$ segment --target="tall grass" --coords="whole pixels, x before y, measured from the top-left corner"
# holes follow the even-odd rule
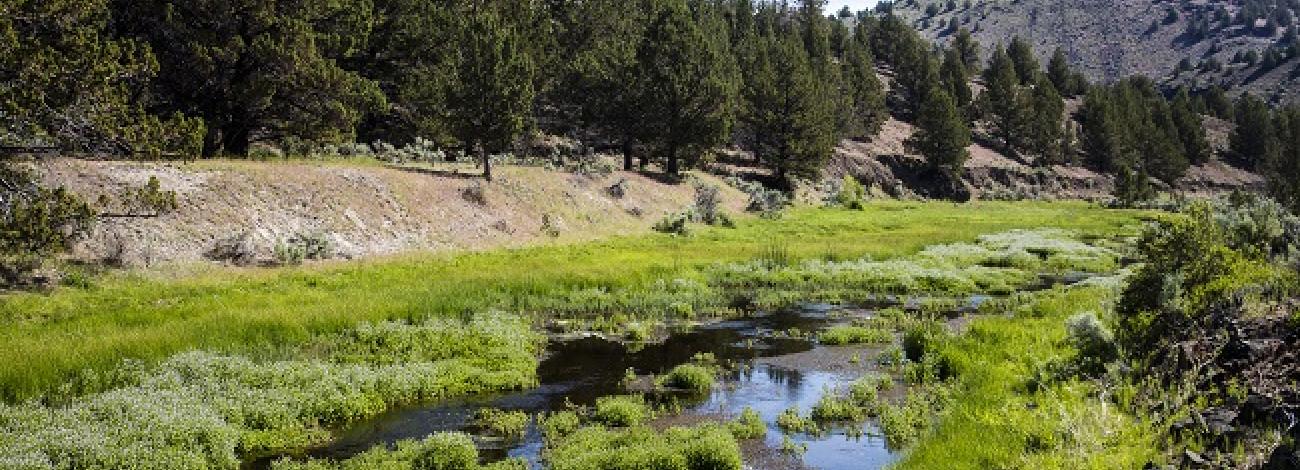
[[[943,352],[958,372],[954,393],[937,423],[912,435],[902,434],[899,439],[920,439],[895,468],[902,469],[973,469],[998,468],[1096,469],[1141,468],[1155,457],[1157,435],[1145,421],[1126,414],[1109,402],[1097,382],[1069,377],[1056,377],[1044,371],[1074,355],[1066,334],[1067,319],[1084,311],[1107,311],[1113,303],[1119,283],[1102,280],[1067,289],[1060,288],[1037,295],[1036,299],[1018,309],[1014,317],[985,317],[972,322],[967,333],[948,342]],[[882,419],[906,430],[918,415],[910,415],[904,408],[883,413]]]
[[[649,234],[589,243],[451,255],[412,255],[388,259],[275,269],[213,268],[180,276],[152,273],[128,273],[97,280],[91,288],[63,288],[51,293],[10,294],[0,299],[0,397],[10,403],[44,395],[69,382],[87,384],[83,393],[96,391],[95,380],[75,380],[113,370],[129,357],[150,363],[193,349],[258,356],[282,347],[301,344],[321,335],[348,330],[361,322],[449,317],[496,308],[511,310],[547,310],[574,291],[646,292],[663,279],[699,279],[709,264],[754,259],[779,240],[794,259],[813,258],[833,242],[846,256],[885,259],[910,254],[932,244],[974,240],[978,235],[1020,227],[1054,226],[1105,236],[1126,230],[1141,213],[1102,210],[1082,203],[977,203],[973,204],[872,202],[862,211],[795,209],[781,220],[745,219],[736,229],[706,228],[687,238]],[[639,301],[631,294],[626,303],[653,310],[662,300]]]

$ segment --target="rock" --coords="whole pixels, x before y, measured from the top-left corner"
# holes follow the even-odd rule
[[[1294,443],[1276,448],[1261,468],[1261,470],[1289,470],[1300,469],[1300,450],[1297,450]]]

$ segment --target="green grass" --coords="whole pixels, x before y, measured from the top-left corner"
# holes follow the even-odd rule
[[[62,288],[50,293],[16,293],[0,298],[0,396],[10,403],[47,394],[85,371],[111,371],[129,357],[150,363],[193,349],[258,355],[304,343],[322,335],[344,331],[364,321],[415,320],[495,309],[514,310],[548,303],[582,289],[648,290],[663,279],[700,280],[711,263],[750,260],[778,245],[794,259],[872,257],[878,259],[910,254],[932,244],[973,240],[981,234],[1028,227],[1063,227],[1095,235],[1110,235],[1130,228],[1142,213],[1105,210],[1082,203],[976,203],[972,204],[872,202],[862,212],[799,208],[779,220],[743,219],[735,229],[704,227],[688,238],[649,234],[579,244],[451,255],[412,255],[386,259],[278,269],[210,268],[180,276],[131,272],[97,279],[90,288]]]
[[[881,328],[843,325],[839,325],[828,328],[817,336],[822,344],[829,345],[872,344],[886,344],[894,340],[894,333],[890,330]]]
[[[1017,311],[1015,317],[987,317],[974,321],[967,332],[943,346],[945,356],[952,359],[958,375],[943,410],[936,414],[927,403],[926,387],[910,393],[906,403],[882,410],[882,422],[888,437],[895,428],[891,441],[904,443],[919,439],[894,469],[974,469],[997,468],[1089,469],[1140,468],[1157,456],[1156,434],[1150,425],[1121,411],[1114,403],[1108,403],[1094,381],[1052,375],[1052,365],[1072,360],[1075,353],[1066,338],[1066,320],[1084,311],[1105,311],[1110,308],[1116,294],[1114,285],[1090,285],[1046,292]]]

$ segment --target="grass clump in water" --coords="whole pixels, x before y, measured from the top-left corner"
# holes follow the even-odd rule
[[[689,391],[698,394],[705,394],[711,391],[715,382],[715,375],[714,370],[706,366],[697,364],[680,364],[658,379],[658,384],[663,387]]]
[[[640,425],[653,417],[653,413],[641,395],[617,395],[598,398],[591,416],[593,420],[608,426],[621,427],[628,427]]]
[[[892,331],[881,328],[845,325],[831,327],[822,332],[818,338],[821,343],[827,345],[876,344],[884,344],[893,341],[894,335]]]
[[[530,420],[529,415],[522,411],[506,411],[490,408],[481,408],[475,412],[474,422],[476,426],[496,436],[508,439],[519,439],[523,437]]]
[[[741,440],[758,439],[764,437],[767,432],[767,427],[758,412],[747,406],[738,418],[728,423],[727,426],[733,436]]]
[[[867,418],[867,410],[848,397],[842,397],[828,390],[821,397],[811,410],[810,418],[815,421],[823,423],[834,422],[859,422]]]
[[[797,408],[791,407],[779,414],[776,421],[778,428],[787,433],[802,433],[814,435],[819,434],[821,431],[816,422],[809,418],[801,415]]]

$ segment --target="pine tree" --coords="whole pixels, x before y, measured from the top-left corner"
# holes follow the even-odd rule
[[[1032,46],[1026,41],[1017,35],[1012,40],[1008,47],[1007,52],[1013,64],[1019,83],[1026,85],[1034,83],[1036,76],[1041,73],[1040,66],[1034,53]]]
[[[1185,89],[1179,91],[1170,105],[1173,121],[1176,128],[1186,157],[1192,164],[1199,164],[1208,161],[1211,155],[1210,147],[1206,137],[1201,117],[1194,109],[1192,100]]]
[[[938,66],[935,59],[930,53],[925,42],[920,40],[909,41],[909,47],[898,49],[898,61],[895,65],[896,86],[891,90],[904,105],[901,115],[914,116],[924,101],[924,97],[930,87],[939,81]]]
[[[1235,110],[1236,126],[1230,137],[1230,148],[1237,158],[1254,168],[1261,169],[1277,158],[1279,151],[1279,144],[1268,106],[1265,102],[1246,92],[1238,99]]]
[[[979,54],[980,50],[980,45],[973,37],[968,29],[961,27],[954,39],[951,47],[959,53],[968,75],[978,71],[980,60]]]
[[[1069,65],[1068,60],[1064,52],[1061,48],[1057,48],[1054,52],[1048,66],[1047,73],[1049,79],[1058,92],[1065,96],[1076,96],[1080,91],[1075,89],[1072,77],[1072,72]]]
[[[985,90],[980,97],[982,111],[989,123],[993,133],[1003,141],[1005,149],[1009,151],[1014,149],[1018,142],[1017,125],[1020,113],[1018,106],[1018,89],[1015,68],[1008,54],[999,46],[995,50],[984,73]]]
[[[1211,115],[1221,119],[1233,120],[1233,105],[1227,96],[1223,88],[1215,84],[1204,94],[1206,103]]]
[[[950,175],[960,175],[964,164],[969,155],[967,149],[971,141],[970,128],[958,111],[952,97],[938,86],[932,86],[926,94],[917,118],[917,131],[907,142],[909,148],[925,157],[930,167]]]
[[[969,85],[969,78],[966,72],[967,70],[964,64],[959,51],[954,48],[949,48],[945,53],[943,62],[940,68],[939,76],[944,88],[954,99],[957,106],[966,114],[965,110],[972,103],[972,91]]]
[[[470,16],[464,34],[459,41],[462,49],[459,61],[458,80],[450,95],[449,104],[455,137],[468,149],[477,150],[485,179],[492,181],[490,153],[506,149],[525,130],[526,122],[534,97],[533,83],[534,65],[530,56],[522,50],[518,33],[490,10],[483,9]]]
[[[1064,102],[1049,80],[1040,76],[1031,88],[1020,94],[1023,103],[1020,107],[1019,132],[1023,136],[1022,141],[1025,150],[1041,157],[1041,161],[1045,163],[1060,162],[1061,141],[1063,137]]]
[[[876,135],[889,116],[885,103],[883,86],[875,72],[874,62],[864,37],[862,41],[856,40],[850,41],[846,53],[843,76],[848,85],[851,101],[850,126],[848,126],[846,135],[853,138],[866,139]]]
[[[822,91],[805,51],[796,36],[788,34],[780,37],[767,38],[761,66],[756,70],[765,78],[757,81],[762,87],[749,90],[753,102],[763,108],[750,110],[757,145],[755,150],[762,160],[770,166],[781,183],[789,187],[791,178],[815,176],[831,152],[835,142],[833,122],[833,104]]]
[[[723,141],[731,126],[731,102],[735,91],[727,80],[723,55],[694,22],[684,0],[666,0],[660,11],[649,25],[638,49],[636,74],[638,94],[637,102],[641,117],[640,140],[652,146],[664,159],[666,172],[673,176],[679,176],[682,159],[691,165],[707,150]]]
[[[1080,118],[1082,127],[1081,138],[1083,149],[1092,159],[1095,164],[1104,170],[1113,172],[1131,168],[1134,164],[1125,153],[1122,134],[1124,125],[1108,90],[1097,87],[1086,94],[1080,113]]]

